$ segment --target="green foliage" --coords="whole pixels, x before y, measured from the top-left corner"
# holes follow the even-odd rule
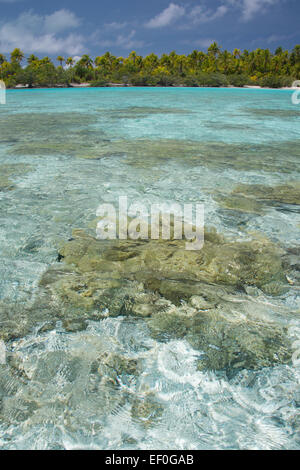
[[[292,77],[287,76],[283,76],[269,75],[270,76],[266,76],[261,79],[259,84],[263,87],[274,88],[288,87],[292,86],[292,83],[297,79]]]
[[[24,57],[24,53],[18,48],[16,48],[11,54],[11,63],[20,64],[22,61]]]
[[[143,57],[132,51],[127,58],[117,57],[108,52],[101,56],[97,56],[94,60],[88,55],[83,55],[76,64],[72,57],[65,58],[59,55],[56,59],[60,65],[55,66],[47,56],[41,59],[32,54],[27,58],[27,66],[23,67],[24,54],[18,47],[11,52],[9,63],[4,55],[0,53],[0,79],[3,79],[8,87],[13,87],[18,83],[35,87],[69,86],[72,82],[79,83],[89,83],[93,86],[106,86],[111,83],[129,84],[135,86],[165,86],[214,87],[256,85],[275,88],[291,85],[294,80],[300,79],[300,45],[296,45],[291,52],[278,47],[273,55],[268,49],[257,49],[253,51],[235,49],[231,52],[223,49],[215,42],[208,48],[207,53],[195,49],[190,55],[180,55],[173,51],[160,57],[153,53]]]
[[[151,74],[135,74],[137,75],[133,75],[130,79],[130,84],[134,86],[155,86],[156,84],[155,80],[152,76],[151,78]]]
[[[194,75],[187,75],[184,80],[184,85],[188,87],[197,87],[199,86],[199,82],[196,76]]]
[[[230,75],[226,78],[228,78],[228,83],[229,81],[230,85],[237,87],[242,87],[249,84],[251,80],[250,79],[246,74],[239,74],[238,73]]]
[[[92,80],[94,81],[90,82],[90,86],[93,87],[105,87],[109,86],[109,84],[106,80],[102,79],[97,79],[99,80]]]
[[[260,85],[263,87],[272,88],[280,88],[284,86],[282,77],[274,75],[267,75],[269,76],[262,77],[260,81]]]
[[[219,73],[200,73],[198,76],[198,85],[204,87],[219,87],[226,86],[228,85],[228,81],[226,75]]]

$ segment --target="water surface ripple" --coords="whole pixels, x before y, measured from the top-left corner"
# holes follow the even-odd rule
[[[0,337],[6,349],[6,359],[0,361],[0,449],[300,449],[300,366],[291,360],[294,342],[300,339],[300,176],[300,109],[291,103],[291,92],[283,90],[110,88],[99,89],[7,91],[7,106],[0,106]],[[96,209],[103,202],[117,203],[120,195],[127,195],[130,202],[204,202],[208,238],[203,252],[196,258],[185,256],[179,243],[168,246],[120,244],[104,247],[95,241]]]

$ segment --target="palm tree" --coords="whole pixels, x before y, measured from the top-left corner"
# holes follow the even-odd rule
[[[143,60],[143,66],[146,70],[149,69],[152,71],[154,69],[158,66],[159,62],[158,56],[153,53],[149,54],[151,55],[146,56]]]
[[[184,70],[186,65],[187,60],[185,55],[180,55],[178,56],[177,57],[176,64],[176,68],[180,75],[182,76],[184,74]]]
[[[66,60],[66,64],[68,67],[72,67],[73,66],[75,61],[74,60],[72,57],[68,57]]]
[[[248,59],[247,62],[249,71],[251,74],[255,71],[257,67],[256,66],[256,55],[254,51],[251,51],[247,59]]]
[[[223,69],[225,74],[227,74],[229,70],[231,62],[231,57],[232,57],[230,53],[226,50],[224,50],[220,55],[220,59],[219,57],[220,63]]]
[[[199,51],[195,50],[193,52],[188,55],[188,57],[191,63],[194,67],[197,67],[198,63],[198,52]]]
[[[208,48],[209,69],[208,71],[210,72],[214,72],[218,70],[218,63],[217,59],[221,51],[221,47],[216,43],[218,42],[213,42]]]
[[[173,72],[176,68],[178,60],[178,57],[176,51],[172,51],[169,55],[169,67],[171,68],[171,72]]]
[[[72,68],[75,62],[73,58],[72,57],[68,57],[65,62],[68,68],[68,72],[70,79],[70,81],[73,81],[74,77],[74,69]]]
[[[11,54],[11,62],[19,65],[24,58],[25,56],[23,52],[18,48],[15,48]]]
[[[132,51],[129,55],[128,60],[133,62],[134,66],[135,65],[137,58],[138,57],[136,52],[134,51]]]
[[[59,57],[58,55],[57,60],[60,64],[61,68],[64,61],[65,61],[64,57],[60,56]]]
[[[262,57],[264,72],[267,72],[269,69],[270,62],[271,56],[270,50],[266,49],[264,51],[263,49]]]
[[[296,69],[296,70],[300,68],[300,45],[296,45],[293,49],[291,54],[290,55],[290,60],[292,65],[297,66]]]
[[[47,56],[46,56],[38,62],[42,63],[40,64],[52,64],[52,63],[51,59]]]
[[[113,63],[116,61],[116,58],[108,52],[106,52],[103,56],[99,56],[95,58],[94,64],[98,67],[102,67],[104,72],[105,73],[109,73],[107,72],[111,71]]]
[[[84,67],[88,68],[92,67],[93,63],[93,61],[90,57],[89,55],[83,55],[79,61],[78,63]]]
[[[33,62],[35,62],[39,60],[38,57],[33,54],[32,54],[28,57],[27,61],[30,66]]]
[[[17,48],[11,53],[11,62],[7,62],[4,55],[0,53],[0,77],[12,82],[31,73],[35,83],[55,84],[58,75],[60,80],[71,80],[73,77],[81,81],[104,80],[108,82],[113,81],[121,81],[122,77],[126,77],[126,83],[131,82],[152,84],[160,83],[164,84],[185,83],[197,83],[198,77],[201,82],[203,74],[213,74],[219,71],[226,75],[243,74],[251,80],[260,83],[261,79],[265,84],[270,79],[276,78],[272,83],[284,82],[283,77],[300,78],[300,44],[296,45],[291,52],[278,47],[273,55],[269,49],[257,49],[251,52],[245,49],[242,53],[239,49],[234,49],[232,53],[227,50],[221,51],[219,44],[215,42],[209,46],[207,53],[195,50],[188,55],[179,55],[174,51],[169,54],[163,54],[159,57],[153,53],[144,58],[132,50],[127,58],[117,57],[108,52],[96,58],[94,62],[89,55],[84,55],[76,65],[73,58],[69,56],[66,60],[61,56],[56,57],[61,67],[56,67],[48,57],[40,59],[32,53],[27,59],[28,66],[25,71],[20,67],[24,56],[23,52]],[[64,62],[67,66],[65,72],[63,69]]]
[[[235,48],[233,52],[233,55],[235,59],[239,59],[241,56],[241,50],[236,48]]]
[[[213,55],[215,59],[218,56],[221,50],[221,47],[216,43],[218,42],[215,42],[211,44],[208,49],[208,53],[209,55]]]

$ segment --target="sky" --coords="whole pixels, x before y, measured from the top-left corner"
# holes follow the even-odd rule
[[[63,0],[0,0],[0,53],[7,54],[16,47],[22,48],[26,55],[33,53],[39,56],[48,56],[54,58],[58,55],[78,57],[85,53],[95,57],[109,51],[117,56],[126,56],[133,50],[142,55],[146,55],[152,52],[157,54],[168,53],[174,50],[179,54],[185,54],[197,49],[206,51],[211,42],[217,41],[223,49],[233,50],[235,48],[252,50],[258,48],[268,48],[274,51],[279,45],[287,49],[292,49],[295,44],[300,44],[300,0],[152,0],[148,2],[137,0]]]

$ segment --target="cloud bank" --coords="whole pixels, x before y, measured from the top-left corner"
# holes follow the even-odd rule
[[[73,13],[66,9],[60,9],[49,15],[42,15],[36,14],[32,11],[25,12],[19,15],[16,20],[5,22],[0,22],[0,49],[4,52],[8,52],[20,46],[28,53],[44,53],[51,54],[66,53],[70,55],[81,54],[86,47],[84,38],[80,35],[74,33],[69,31],[78,27],[82,21]]]
[[[224,0],[215,8],[208,7],[208,2],[203,1],[194,7],[188,6],[185,7],[179,4],[174,3],[170,3],[169,6],[145,23],[146,28],[161,28],[169,26],[175,23],[180,19],[181,21],[181,28],[185,29],[194,27],[197,25],[212,22],[223,17],[228,13],[238,15],[241,21],[246,22],[253,20],[258,15],[264,14],[273,6],[284,0]]]
[[[156,16],[146,23],[146,27],[151,28],[159,28],[167,26],[174,22],[180,18],[185,15],[185,8],[181,6],[177,5],[173,3],[170,3],[169,6]]]

